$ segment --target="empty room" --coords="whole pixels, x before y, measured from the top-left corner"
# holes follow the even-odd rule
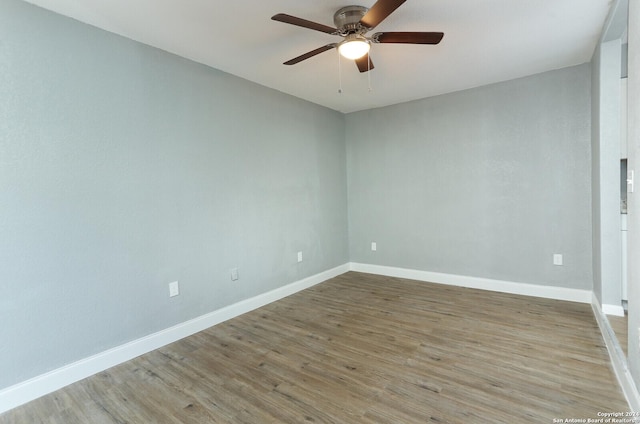
[[[635,422],[640,409],[640,260],[640,229],[633,167],[640,158],[640,0],[564,0],[484,1],[436,0],[298,1],[0,0],[0,419],[0,423],[496,423]]]

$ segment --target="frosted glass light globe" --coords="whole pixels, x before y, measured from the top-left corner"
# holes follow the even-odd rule
[[[365,38],[360,35],[354,35],[350,35],[342,42],[340,44],[338,48],[339,53],[345,58],[354,60],[362,57],[369,52],[370,48],[370,44]]]

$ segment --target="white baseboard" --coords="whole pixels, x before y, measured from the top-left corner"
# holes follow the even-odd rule
[[[239,302],[147,336],[89,357],[7,388],[0,391],[0,413],[2,413],[85,378],[149,352],[237,316],[248,312],[320,283],[349,271],[349,263],[334,268],[262,294]]]
[[[617,316],[621,317],[625,316],[625,312],[623,306],[619,305],[603,304],[601,309],[604,314],[607,315]]]
[[[354,271],[416,280],[441,284],[494,291],[506,293],[540,297],[545,298],[584,303],[592,303],[592,291],[586,290],[512,282],[474,277],[416,270],[358,263],[350,263],[350,270]]]
[[[592,299],[592,308],[607,348],[615,374],[631,410],[636,412],[640,412],[640,394],[628,368],[628,363],[620,345],[610,325],[595,294]]]

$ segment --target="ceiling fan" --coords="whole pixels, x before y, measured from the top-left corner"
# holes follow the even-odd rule
[[[369,53],[371,43],[431,44],[438,44],[445,35],[441,32],[379,32],[368,37],[364,35],[379,24],[407,0],[379,0],[369,9],[362,6],[347,6],[340,9],[334,14],[334,20],[335,28],[282,13],[274,15],[271,19],[277,21],[343,37],[341,42],[328,44],[294,58],[284,63],[286,65],[293,65],[336,47],[343,57],[354,60],[360,72],[366,72],[374,68]]]

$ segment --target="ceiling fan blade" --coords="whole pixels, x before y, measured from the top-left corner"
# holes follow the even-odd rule
[[[372,35],[371,40],[375,43],[393,43],[416,44],[438,44],[442,39],[445,33],[439,32],[382,32]]]
[[[378,0],[360,20],[360,24],[370,29],[375,27],[385,19],[402,4],[407,0]]]
[[[287,14],[280,13],[275,15],[271,18],[272,20],[290,24],[330,34],[337,34],[338,30],[335,28],[300,18],[292,16]]]
[[[333,43],[321,47],[306,53],[283,63],[286,65],[293,65],[319,54],[332,49],[338,45]]]
[[[362,58],[355,59],[355,62],[360,72],[363,73],[371,70],[375,68],[368,53],[361,57]]]

